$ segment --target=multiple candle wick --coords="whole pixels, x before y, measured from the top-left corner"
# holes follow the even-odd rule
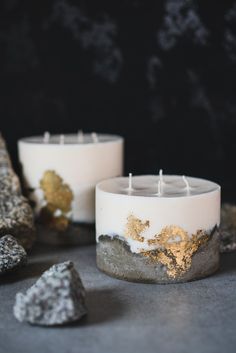
[[[79,144],[83,144],[85,139],[84,138],[84,134],[82,130],[79,130],[77,136],[77,141]],[[49,132],[45,132],[43,136],[43,143],[45,144],[49,144],[50,142],[51,136]],[[98,134],[94,132],[92,132],[91,135],[91,141],[94,143],[98,143],[99,141]],[[63,134],[59,135],[59,141],[58,141],[60,145],[64,145],[66,141],[65,140],[65,136],[66,135]]]
[[[156,195],[160,197],[161,196],[163,195],[163,191],[165,183],[163,175],[163,171],[161,168],[159,171],[159,179],[157,183],[157,191]],[[132,173],[129,173],[128,184],[128,194],[130,194],[134,191],[132,179]],[[185,185],[185,190],[186,188],[187,195],[189,195],[191,189],[188,180],[183,174],[182,178]],[[83,144],[84,142],[84,134],[82,130],[79,130],[77,136],[77,142]],[[50,143],[50,140],[51,136],[49,132],[45,132],[43,138],[43,143],[46,144]],[[93,132],[91,134],[91,141],[94,143],[98,143],[99,139],[97,133]],[[63,134],[59,135],[59,144],[64,146],[65,142],[65,136],[66,135]]]
[[[165,184],[165,183],[163,175],[163,171],[161,168],[159,171],[159,179],[157,183],[157,191],[156,195],[160,197],[163,193],[163,188]],[[128,184],[128,194],[131,194],[133,190],[134,191],[132,179],[132,173],[129,173]],[[185,185],[186,191],[188,196],[190,194],[190,190],[191,190],[189,183],[186,177],[183,174],[182,178]]]

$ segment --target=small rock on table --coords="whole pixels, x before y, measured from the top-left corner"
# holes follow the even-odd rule
[[[68,261],[53,266],[43,274],[33,286],[27,290],[26,294],[19,293],[17,294],[14,308],[14,316],[21,322],[25,321],[31,324],[50,326],[51,325],[60,325],[69,323],[78,320],[88,312],[85,305],[85,291],[81,280],[77,271],[76,271],[72,262]]]
[[[7,272],[14,270],[23,265],[27,262],[27,255],[24,249],[21,245],[19,245],[17,241],[13,236],[9,235],[6,235],[1,238],[0,239],[0,275],[4,274]]]

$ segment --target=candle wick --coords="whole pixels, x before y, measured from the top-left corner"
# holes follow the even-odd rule
[[[59,143],[62,144],[66,143],[65,142],[65,136],[64,135],[60,135],[60,139]]]
[[[133,190],[132,183],[132,173],[129,173],[129,180],[128,191],[132,191]]]
[[[48,144],[50,140],[50,133],[49,132],[45,132],[44,134],[43,141],[46,145],[47,142]]]
[[[77,136],[78,143],[83,143],[84,141],[84,134],[82,130],[79,130]]]
[[[163,179],[163,170],[161,168],[159,171],[159,175],[161,182]]]
[[[164,186],[163,174],[163,170],[161,169],[159,170],[159,174],[158,189],[158,195],[161,195],[162,194],[163,184]]]
[[[161,183],[161,187],[164,183],[163,175],[163,171],[161,168],[159,171],[159,179]]]
[[[188,181],[186,177],[183,175],[182,178],[185,184],[188,195],[190,192],[190,186]]]
[[[97,133],[93,132],[91,135],[92,139],[94,143],[98,143],[99,141]]]
[[[161,187],[161,180],[159,180],[158,183],[158,196],[161,196],[162,192]]]

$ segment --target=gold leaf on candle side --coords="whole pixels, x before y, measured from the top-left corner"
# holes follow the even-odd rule
[[[179,277],[183,274],[190,269],[192,262],[192,257],[202,245],[206,243],[209,239],[209,235],[203,231],[199,229],[191,238],[187,235],[189,234],[181,228],[176,226],[170,226],[163,228],[159,235],[155,235],[155,239],[149,240],[149,244],[161,245],[158,249],[148,251],[144,251],[140,254],[150,258],[151,261],[159,262],[165,266],[166,266],[168,275],[173,278]],[[173,240],[177,238],[175,237],[179,237],[179,240]]]
[[[168,243],[175,243],[179,241],[189,241],[189,237],[187,232],[183,229],[181,227],[175,226],[167,226],[161,230],[160,234],[156,234],[154,237],[154,239],[149,239],[148,242],[149,245],[155,245],[153,244],[161,245],[165,246],[167,242]]]
[[[62,178],[53,171],[48,170],[44,173],[43,177],[40,181],[40,186],[44,193],[45,200],[51,205],[49,206],[55,210],[59,209],[63,212],[68,213],[71,209],[71,203],[73,199],[73,194],[69,186],[69,185],[64,183]]]
[[[66,215],[71,209],[71,205],[73,198],[73,193],[68,184],[64,183],[62,178],[53,170],[47,170],[40,181],[40,186],[44,193],[44,197],[47,203],[40,211],[40,221],[43,223],[48,225],[53,228],[61,231],[66,229],[69,223],[69,221]],[[54,213],[59,210],[61,213],[61,215],[55,217]]]
[[[148,220],[144,221],[142,221],[136,217],[132,215],[131,215],[127,218],[127,222],[125,232],[125,236],[128,237],[129,237],[140,242],[144,242],[144,237],[140,235],[143,232],[149,227],[149,222]]]

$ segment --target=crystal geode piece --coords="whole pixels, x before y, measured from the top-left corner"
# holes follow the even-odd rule
[[[72,262],[68,261],[53,266],[43,274],[33,286],[27,290],[26,294],[18,293],[16,296],[16,300],[14,308],[14,316],[21,322],[25,321],[31,324],[49,326],[66,324],[78,320],[88,312],[85,305],[85,291],[81,280],[77,271],[76,271]]]
[[[35,238],[35,232],[33,214],[30,206],[26,198],[22,196],[20,184],[19,180],[12,167],[9,155],[7,151],[4,139],[0,136],[0,210],[0,237],[9,234],[13,235],[25,249],[30,249]]]

